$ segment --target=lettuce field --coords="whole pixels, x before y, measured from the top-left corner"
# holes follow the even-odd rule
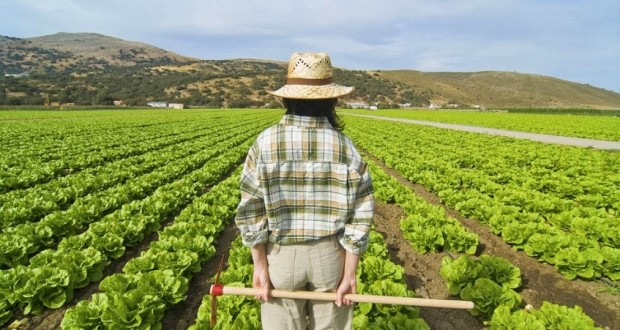
[[[251,144],[262,130],[278,122],[283,110],[209,110],[4,111],[0,111],[0,326],[15,329],[210,329],[211,304],[208,290],[222,256],[227,260],[220,281],[229,286],[252,286],[252,265],[249,250],[241,245],[233,220],[239,197],[239,169]],[[546,144],[346,115],[342,115],[346,131],[370,165],[377,202],[370,247],[362,257],[358,273],[358,293],[473,301],[476,307],[470,311],[384,305],[356,304],[353,323],[355,329],[615,329],[620,323],[620,152]],[[488,121],[488,125],[527,131],[619,140],[620,125],[616,118],[567,117],[566,123],[555,117],[547,124],[545,115],[512,115]],[[259,303],[251,297],[218,296],[216,329],[260,329]],[[411,113],[384,112],[389,115],[411,117]],[[485,117],[476,117],[476,125],[485,126]],[[456,121],[443,114],[436,121]]]

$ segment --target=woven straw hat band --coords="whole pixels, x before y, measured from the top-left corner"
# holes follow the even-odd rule
[[[328,77],[330,78],[320,79],[315,79],[293,78],[287,78],[287,84],[296,85],[309,85],[316,86],[327,85],[333,83],[333,77]]]

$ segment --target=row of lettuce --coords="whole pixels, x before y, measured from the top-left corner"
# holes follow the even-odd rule
[[[182,150],[183,157],[176,159],[170,159],[162,158],[166,161],[152,171],[140,176],[130,178],[107,189],[100,190],[76,199],[72,204],[65,209],[51,212],[38,221],[29,221],[7,228],[0,236],[0,266],[11,267],[27,264],[30,257],[43,249],[57,244],[59,240],[69,237],[80,232],[91,223],[96,222],[107,214],[115,212],[127,203],[145,198],[154,192],[157,188],[181,178],[191,172],[204,167],[211,161],[237,147],[258,133],[256,129],[243,131],[233,130],[227,133],[221,133],[221,139],[214,137],[207,141],[199,140],[195,148],[186,149],[179,147],[175,150]],[[163,157],[170,155],[163,152],[159,155]],[[204,146],[211,141],[211,147]]]
[[[442,261],[440,274],[446,283],[448,292],[452,295],[473,302],[475,307],[469,312],[480,319],[492,329],[575,329],[596,329],[594,321],[585,314],[579,306],[571,308],[544,301],[538,311],[529,306],[522,307],[522,297],[515,291],[522,286],[521,271],[507,260],[497,256],[483,255],[477,258],[470,255],[475,253],[478,245],[477,235],[468,231],[456,220],[446,215],[443,208],[429,204],[414,193],[412,189],[398,182],[395,178],[388,175],[370,160],[376,197],[386,203],[397,203],[406,212],[406,217],[399,222],[404,236],[418,253],[446,251],[465,253],[456,258],[446,255]]]
[[[487,225],[507,242],[531,256],[553,265],[567,278],[592,279],[606,277],[612,280],[620,280],[620,154],[572,147],[549,145],[514,139],[451,131],[401,123],[383,122],[379,125],[372,119],[347,116],[347,131],[359,146],[371,153],[412,182],[419,183],[440,197],[442,202],[462,213]]]
[[[39,313],[45,308],[58,308],[72,300],[74,290],[102,279],[104,270],[112,261],[124,255],[126,248],[134,246],[143,241],[148,234],[157,231],[165,220],[176,213],[178,209],[202,193],[204,187],[213,184],[238,164],[249,147],[248,142],[232,149],[175,182],[161,186],[151,195],[144,199],[131,202],[114,212],[93,223],[81,234],[68,237],[60,241],[56,249],[47,249],[32,257],[27,264],[0,271],[0,297],[5,311],[10,311],[15,308],[22,310],[25,315]]]
[[[122,329],[161,329],[164,311],[187,297],[189,284],[194,274],[201,269],[201,265],[215,254],[218,235],[229,222],[233,215],[239,200],[238,193],[238,177],[241,170],[237,169],[235,173],[205,194],[198,197],[174,219],[174,223],[159,232],[159,239],[138,257],[132,259],[124,266],[123,272],[106,277],[100,284],[100,293],[95,293],[90,300],[83,300],[67,311],[61,324],[63,329],[94,329],[99,328]]]
[[[202,120],[186,123],[177,127],[163,127],[163,124],[153,125],[147,125],[143,123],[119,130],[114,123],[95,124],[96,117],[89,124],[104,126],[107,130],[80,131],[86,126],[84,122],[73,122],[63,123],[64,130],[55,131],[45,138],[45,133],[58,127],[48,121],[29,121],[27,128],[33,132],[40,132],[43,136],[27,138],[20,138],[20,131],[18,127],[8,130],[7,134],[20,144],[9,149],[3,150],[0,165],[4,170],[0,174],[0,194],[18,189],[26,189],[53,179],[62,176],[110,162],[142,154],[194,139],[204,134],[204,127],[210,124],[208,120]],[[176,125],[172,122],[167,125]]]
[[[168,137],[164,144],[152,144],[148,142],[149,147],[145,147],[141,142],[134,141],[134,145],[128,148],[141,149],[144,153],[130,157],[113,160],[105,160],[100,158],[101,162],[95,166],[76,172],[70,167],[71,175],[62,176],[27,189],[15,189],[0,196],[0,232],[8,231],[11,227],[28,222],[35,222],[52,213],[58,213],[70,206],[84,205],[87,210],[88,204],[107,195],[114,195],[114,190],[118,190],[127,185],[135,184],[140,177],[167,166],[169,163],[185,159],[204,150],[206,146],[218,144],[234,137],[240,133],[246,133],[248,124],[256,121],[245,120],[237,123],[230,123],[222,122],[211,124],[208,130],[186,132],[180,136]],[[159,149],[151,148],[155,146]],[[83,197],[87,196],[88,200]]]
[[[242,119],[233,115],[225,116],[206,114],[211,120],[201,133],[174,145],[136,155],[130,158],[114,161],[56,178],[31,188],[18,191],[27,197],[46,189],[52,196],[55,191],[72,192],[80,191],[68,205],[52,207],[53,211],[39,218],[35,217],[6,228],[0,235],[1,262],[0,267],[0,324],[17,317],[40,313],[45,310],[60,308],[71,301],[76,290],[102,280],[111,270],[109,265],[124,255],[126,250],[142,244],[149,235],[159,229],[162,223],[175,217],[180,209],[205,192],[206,187],[212,186],[241,162],[254,138],[260,130],[275,121],[273,114],[252,115]],[[167,254],[157,256],[157,262],[170,265],[187,262],[187,255]],[[227,208],[219,200],[209,200],[211,211],[220,212]],[[119,169],[118,175],[125,177],[119,180],[112,175],[114,169]],[[213,217],[228,219],[230,215],[218,214]],[[137,168],[142,168],[142,173],[131,171]],[[194,244],[180,241],[174,244]],[[183,129],[172,126],[171,131]],[[89,188],[82,189],[81,181]],[[236,203],[233,190],[232,204]],[[201,114],[192,118],[205,118]],[[49,203],[61,203],[52,199]],[[133,266],[137,261],[129,261]],[[7,194],[0,194],[1,199]]]

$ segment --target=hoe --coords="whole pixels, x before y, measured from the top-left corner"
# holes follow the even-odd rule
[[[357,303],[389,304],[398,305],[406,305],[424,307],[446,308],[455,309],[464,309],[468,310],[474,308],[474,303],[470,301],[417,298],[358,294],[348,294],[344,296],[350,300]],[[222,285],[219,281],[220,274],[222,270],[224,260],[222,257],[216,277],[215,284],[212,284],[209,290],[211,297],[211,326],[214,327],[216,323],[217,296],[226,295],[235,295],[254,296],[260,293],[260,289],[237,287],[229,287]],[[336,293],[324,292],[300,291],[289,291],[272,289],[269,292],[270,297],[278,298],[311,300],[332,301],[336,301]]]

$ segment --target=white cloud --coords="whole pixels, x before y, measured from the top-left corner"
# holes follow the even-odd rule
[[[470,1],[448,0],[425,1],[419,0],[350,0],[338,1],[328,0],[300,1],[278,0],[262,1],[240,0],[215,1],[201,0],[172,1],[166,0],[61,0],[49,1],[27,0],[0,0],[0,34],[21,37],[28,37],[62,32],[96,32],[125,39],[145,42],[183,54],[204,58],[229,58],[252,57],[286,60],[291,52],[298,50],[324,50],[330,52],[336,65],[355,69],[392,68],[437,71],[512,70],[550,75],[566,79],[573,79],[620,91],[620,81],[609,72],[614,69],[617,77],[620,54],[620,2],[613,0],[569,0],[565,1],[509,0],[474,0]]]

